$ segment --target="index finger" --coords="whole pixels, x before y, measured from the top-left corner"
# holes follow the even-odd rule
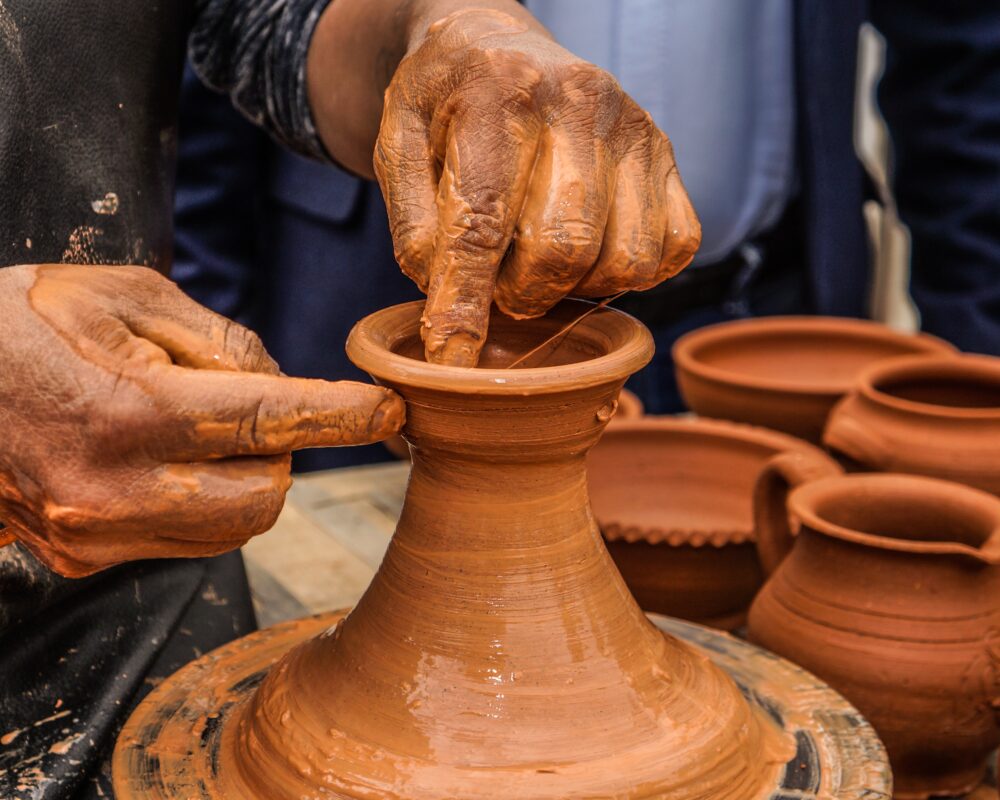
[[[537,147],[539,122],[528,108],[511,111],[510,102],[480,100],[458,112],[450,125],[437,200],[438,228],[429,274],[428,299],[424,310],[422,333],[427,361],[458,366],[475,366],[486,338],[489,316],[499,268],[511,241],[515,225],[526,194]]]
[[[147,449],[167,461],[192,461],[247,455],[273,455],[306,448],[365,444],[379,441],[396,433],[406,419],[403,399],[387,388],[350,381],[333,382],[260,373],[194,370],[167,364],[151,372],[149,390],[156,410],[151,422],[147,416]]]

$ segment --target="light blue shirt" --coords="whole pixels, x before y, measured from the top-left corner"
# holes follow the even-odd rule
[[[703,244],[695,263],[711,263],[726,257],[748,239],[777,223],[793,190],[795,117],[793,51],[793,0],[526,0],[526,5],[567,49],[613,73],[628,93],[649,112],[672,141],[680,172],[703,226]]]

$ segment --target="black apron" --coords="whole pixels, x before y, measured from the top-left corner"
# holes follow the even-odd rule
[[[166,273],[170,267],[177,102],[191,3],[175,0],[0,0],[0,264],[59,262],[150,265]],[[52,574],[17,544],[0,550],[0,798],[77,800],[112,797],[107,763],[116,733],[137,701],[164,677],[198,655],[252,630],[255,622],[239,553],[215,559],[146,561],[122,566],[82,580],[66,580]]]

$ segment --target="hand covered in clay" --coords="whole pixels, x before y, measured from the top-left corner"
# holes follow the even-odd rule
[[[428,294],[423,333],[428,360],[453,365],[474,366],[484,341],[491,301],[513,318],[540,316],[567,294],[599,298],[627,289],[648,289],[685,268],[700,244],[700,226],[678,174],[669,140],[606,71],[579,59],[555,43],[541,27],[497,11],[483,9],[457,12],[433,24],[402,61],[389,86],[373,163],[386,200],[396,254],[403,270]]]
[[[83,576],[120,562],[139,558],[208,556],[232,550],[273,525],[290,483],[290,451],[300,448],[367,443],[396,433],[404,418],[403,401],[387,389],[351,382],[338,383],[283,377],[252,332],[196,304],[165,278],[146,268],[45,265],[0,269],[0,365],[0,522],[48,566],[65,576]]]

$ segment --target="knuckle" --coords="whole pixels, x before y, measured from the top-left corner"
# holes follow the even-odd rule
[[[219,316],[217,323],[219,327],[224,351],[231,355],[236,365],[240,370],[256,372],[263,371],[269,371],[273,365],[273,361],[268,354],[259,335],[252,330],[227,318]]]
[[[394,254],[402,269],[412,277],[423,273],[425,265],[429,263],[434,248],[433,232],[422,225],[409,221],[395,223],[392,229],[392,235],[394,246]]]
[[[287,476],[285,480],[276,479],[273,485],[265,489],[259,490],[249,495],[240,515],[240,531],[248,536],[255,536],[267,531],[275,524],[284,504],[285,496],[288,486]]]
[[[495,215],[488,213],[472,213],[465,216],[457,226],[458,232],[455,242],[459,249],[472,253],[483,253],[494,252],[501,248],[504,240],[504,232],[502,223]]]
[[[93,526],[98,516],[96,509],[91,507],[91,502],[84,489],[71,489],[61,491],[59,498],[46,501],[42,509],[41,517],[44,525],[50,535],[49,542],[54,549],[67,555],[65,544],[60,534],[86,532]]]
[[[601,285],[608,287],[615,291],[637,288],[638,263],[627,251],[623,250],[610,257],[602,266],[600,277]]]
[[[659,271],[671,274],[679,271],[690,263],[700,246],[701,242],[701,230],[700,223],[694,218],[690,223],[681,228],[675,226],[668,230],[667,239],[662,262],[659,266]]]
[[[528,242],[528,252],[535,260],[554,265],[564,265],[568,267],[589,267],[599,258],[602,245],[602,234],[592,222],[577,219],[542,231],[533,240]]]
[[[564,90],[578,93],[598,103],[604,103],[613,102],[617,104],[624,93],[617,79],[607,71],[591,63],[584,62],[570,64],[560,68],[557,72],[558,79]]]
[[[465,78],[454,99],[456,111],[478,108],[499,109],[507,112],[520,113],[533,109],[538,92],[544,81],[544,75],[529,55],[503,50],[486,48],[471,51],[464,67]]]
[[[641,145],[649,147],[654,143],[665,137],[656,125],[649,113],[629,98],[628,102],[624,103],[617,118],[617,126],[620,133],[629,141],[633,143],[633,147]]]
[[[561,121],[567,125],[584,127],[600,140],[606,140],[618,126],[627,97],[614,77],[600,68],[590,64],[572,64],[557,71],[553,89]]]
[[[527,53],[505,49],[493,48],[483,48],[477,50],[472,54],[477,64],[483,67],[483,72],[500,81],[504,85],[508,87],[515,86],[528,90],[534,90],[542,83],[543,75],[534,58]]]
[[[511,213],[506,200],[500,192],[491,189],[469,192],[466,197],[466,206],[446,228],[445,233],[456,250],[472,254],[496,253],[506,246],[508,221]]]

